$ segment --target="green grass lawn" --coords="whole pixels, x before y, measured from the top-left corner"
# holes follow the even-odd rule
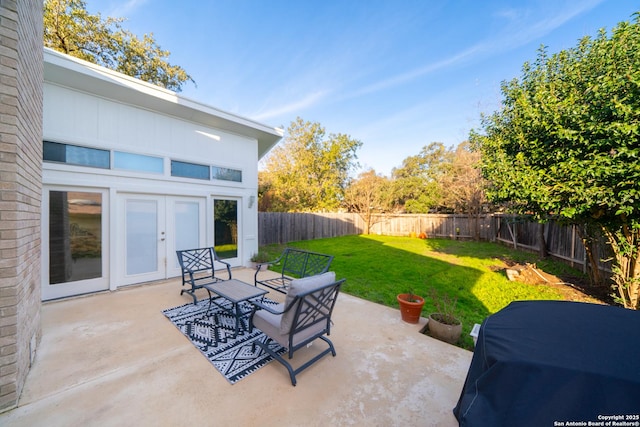
[[[346,278],[343,292],[378,303],[397,308],[396,294],[410,291],[426,298],[422,316],[427,316],[436,309],[429,297],[430,288],[457,298],[457,316],[463,321],[463,331],[459,346],[472,350],[473,342],[469,333],[475,323],[481,323],[485,317],[498,311],[514,300],[562,300],[562,295],[554,288],[509,281],[504,273],[505,259],[520,263],[534,262],[545,271],[552,274],[567,271],[568,267],[563,264],[552,261],[539,261],[535,254],[514,250],[496,243],[430,239],[425,240],[407,237],[362,235],[292,242],[288,246],[335,255],[331,268],[339,278]],[[260,248],[272,254],[274,260],[281,252],[284,246],[270,245]]]

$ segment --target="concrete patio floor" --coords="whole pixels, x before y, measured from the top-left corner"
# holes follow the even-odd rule
[[[418,325],[403,323],[398,310],[341,294],[335,308],[331,338],[337,350],[337,357],[327,356],[299,375],[297,387],[292,386],[285,368],[274,361],[232,386],[163,314],[161,310],[189,302],[191,297],[179,295],[180,281],[173,279],[108,292],[42,304],[42,340],[17,408],[0,415],[0,426],[179,426],[183,425],[294,426],[456,426],[457,422],[452,412],[461,391],[473,353],[418,333],[426,319]],[[253,283],[253,269],[235,269],[234,278]],[[315,344],[305,351],[312,352],[318,348]],[[294,361],[304,354],[296,352]]]

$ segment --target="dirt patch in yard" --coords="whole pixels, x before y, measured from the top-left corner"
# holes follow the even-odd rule
[[[564,300],[605,304],[611,304],[612,300],[610,295],[611,291],[609,287],[593,287],[588,282],[583,279],[575,277],[560,277],[545,272],[534,264],[519,264],[511,262],[507,260],[503,260],[508,267],[499,269],[504,271],[508,278],[511,280],[538,286],[549,286],[559,291]]]

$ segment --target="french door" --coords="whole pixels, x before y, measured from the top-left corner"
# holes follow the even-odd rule
[[[175,251],[181,249],[196,248],[206,244],[205,198],[197,198],[134,194],[120,194],[118,202],[118,258],[119,284],[125,285],[163,279],[178,276],[180,272]]]

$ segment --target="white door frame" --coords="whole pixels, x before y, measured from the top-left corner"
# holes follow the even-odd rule
[[[42,194],[41,223],[41,297],[42,301],[102,291],[109,289],[109,256],[110,252],[109,245],[110,209],[109,190],[104,188],[67,186],[61,185],[50,185],[44,184]],[[50,284],[50,221],[49,215],[50,205],[50,191],[78,192],[97,193],[101,194],[101,277],[54,284]]]
[[[118,285],[126,285],[164,279],[166,275],[165,263],[166,243],[165,197],[157,195],[126,193],[119,193],[117,197],[118,211],[116,219],[117,245]],[[140,213],[140,215],[150,215],[139,224],[129,224],[128,217],[136,213],[128,210],[136,204],[142,209],[145,204],[148,211]],[[149,262],[148,270],[136,271],[140,267],[141,261]],[[142,233],[133,239],[133,233],[143,227]],[[134,249],[128,245],[140,245]],[[130,257],[128,253],[130,248],[133,252]],[[151,247],[154,253],[147,252]],[[134,257],[142,258],[136,261]]]

